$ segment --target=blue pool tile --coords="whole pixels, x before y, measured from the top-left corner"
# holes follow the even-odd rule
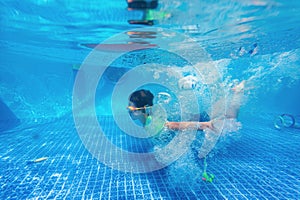
[[[193,177],[193,174],[201,173],[203,161],[195,162],[195,169],[177,169],[176,173],[177,177],[172,174],[176,163],[162,170],[145,174],[133,174],[113,170],[94,159],[84,147],[74,129],[72,120],[64,120],[35,127],[33,133],[38,135],[32,137],[31,133],[25,130],[10,136],[0,135],[0,146],[9,146],[8,149],[0,149],[0,167],[1,199],[26,199],[40,197],[51,199],[80,199],[84,198],[103,199],[213,199],[299,199],[300,193],[299,161],[299,157],[293,151],[300,150],[298,143],[300,136],[295,134],[290,137],[273,132],[265,133],[265,129],[258,126],[256,130],[246,126],[242,129],[243,137],[232,145],[226,148],[226,151],[217,153],[212,158],[208,158],[208,171],[215,174],[215,179],[213,183],[202,182],[201,177]],[[120,146],[124,145],[129,149],[141,152],[142,144],[125,137],[117,137],[120,133],[111,125],[113,118],[102,116],[111,131],[112,137]],[[38,163],[26,164],[26,161],[45,156],[49,156],[48,160]],[[183,174],[192,176],[192,183],[188,180],[176,180]],[[289,145],[293,150],[285,148]],[[178,162],[182,162],[179,158]]]

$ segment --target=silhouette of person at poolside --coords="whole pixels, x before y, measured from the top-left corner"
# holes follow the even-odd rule
[[[245,81],[239,82],[239,84],[232,88],[233,93],[232,98],[226,110],[225,114],[221,112],[212,114],[211,120],[207,121],[196,121],[174,122],[168,121],[164,123],[164,127],[173,130],[180,130],[191,129],[202,130],[209,129],[215,132],[220,133],[223,131],[221,126],[217,125],[220,120],[225,120],[231,124],[227,127],[231,127],[231,130],[238,130],[241,124],[237,120],[238,115],[240,107],[242,102],[242,98],[244,93],[244,89]],[[130,95],[129,99],[129,103],[127,108],[132,119],[137,120],[145,127],[151,123],[152,114],[151,109],[152,111],[154,95],[148,90],[141,89],[134,92]],[[224,102],[216,102],[215,105],[216,106]]]

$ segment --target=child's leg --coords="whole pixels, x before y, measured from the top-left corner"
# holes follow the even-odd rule
[[[216,111],[212,117],[213,119],[213,129],[208,129],[210,128],[205,129],[205,138],[203,144],[200,149],[198,153],[199,158],[203,158],[204,157],[213,149],[217,142],[221,134],[232,131],[236,131],[239,129],[240,125],[239,123],[235,123],[235,127],[231,127],[231,129],[229,129],[225,126],[226,122],[227,124],[228,118],[237,118],[244,94],[244,87],[245,81],[242,81],[242,82],[233,88],[233,92],[231,101],[229,102],[227,106],[225,106],[228,101],[227,102],[225,97],[222,99],[216,102],[213,106]],[[225,112],[225,117],[224,115]]]
[[[211,119],[220,118],[220,117],[231,118],[237,118],[240,107],[241,106],[244,95],[244,89],[245,81],[243,81],[237,85],[233,88],[232,89],[233,93],[230,95],[224,97],[219,100],[213,104],[212,108]],[[226,100],[230,98],[231,98],[230,101]]]
[[[237,118],[238,116],[239,110],[242,103],[242,102],[244,95],[244,91],[245,81],[243,81],[237,85],[233,88],[232,89],[233,92],[231,101],[228,104],[225,115],[226,118]]]

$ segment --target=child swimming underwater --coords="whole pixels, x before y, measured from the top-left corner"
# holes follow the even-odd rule
[[[227,109],[225,114],[214,115],[211,120],[207,121],[196,121],[176,122],[172,122],[168,121],[163,124],[166,128],[173,130],[182,130],[189,129],[204,130],[209,129],[215,132],[223,131],[217,126],[218,121],[222,119],[223,120],[236,121],[238,116],[240,105],[241,107],[241,101],[243,94],[245,84],[245,80],[240,83],[232,88],[233,93],[232,98]],[[151,109],[152,111],[154,95],[148,90],[141,89],[134,92],[130,95],[127,110],[128,108],[130,116],[134,120],[138,120],[144,127],[148,125],[152,118],[152,114]],[[241,125],[237,122],[237,126]],[[220,102],[215,103],[219,104]]]

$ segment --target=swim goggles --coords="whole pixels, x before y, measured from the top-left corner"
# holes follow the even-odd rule
[[[145,106],[141,107],[127,106],[127,109],[132,112],[134,111],[141,110],[145,110],[146,111],[152,107],[153,106]]]
[[[282,114],[276,117],[278,118],[275,118],[274,123],[274,127],[279,130],[285,127],[286,128],[293,128],[300,129],[300,127],[296,122],[296,118],[300,116],[294,116],[290,114]]]

